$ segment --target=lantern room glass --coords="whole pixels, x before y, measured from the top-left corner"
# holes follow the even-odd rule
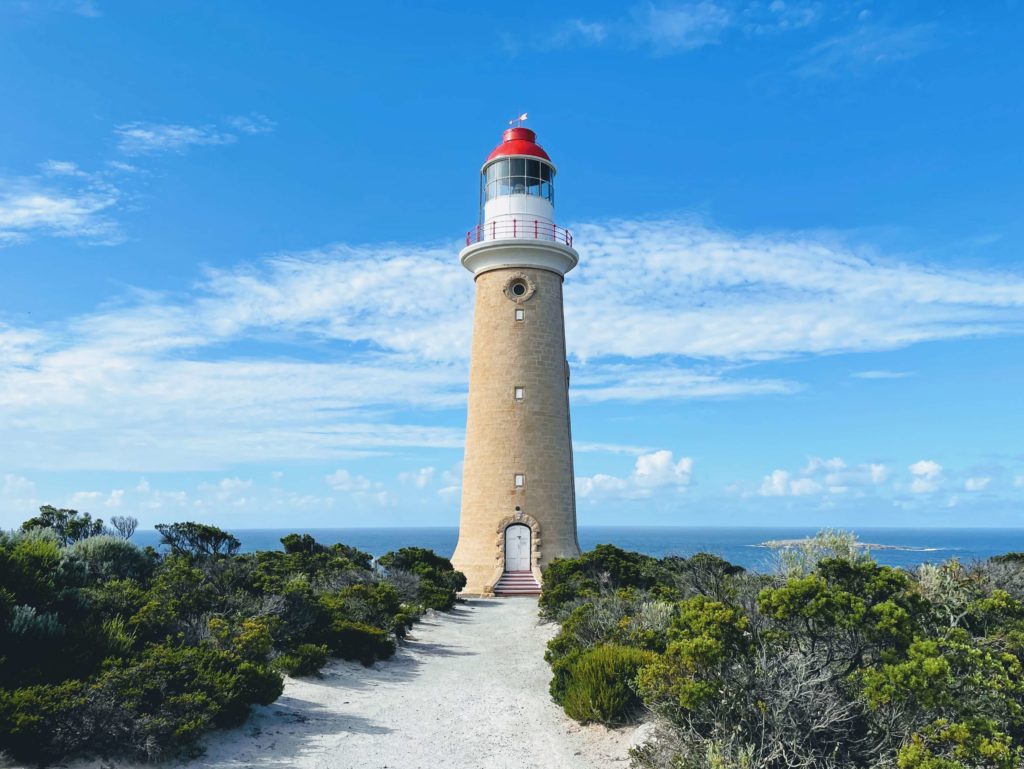
[[[489,164],[481,174],[482,198],[486,202],[500,196],[522,194],[544,198],[553,204],[554,192],[553,186],[554,168],[544,160],[531,158],[512,157],[514,158],[501,158]]]

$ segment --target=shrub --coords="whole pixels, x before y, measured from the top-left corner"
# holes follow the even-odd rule
[[[657,575],[661,570],[658,560],[649,556],[625,551],[611,545],[599,545],[576,559],[557,559],[548,566],[544,574],[544,588],[539,601],[542,614],[547,619],[562,620],[581,599],[590,599],[606,591],[613,591],[620,588],[650,588],[658,584]]]
[[[92,715],[105,714],[92,727],[103,731],[93,740],[107,749],[131,750],[141,757],[150,759],[191,746],[202,732],[212,728],[238,725],[243,722],[254,704],[269,704],[281,695],[282,678],[266,666],[244,661],[235,654],[207,647],[180,647],[167,644],[149,646],[138,661],[112,664],[89,690],[88,699]]]
[[[453,607],[457,599],[457,593],[466,586],[466,578],[462,573],[455,570],[449,559],[444,558],[425,548],[411,547],[388,553],[378,558],[378,563],[389,571],[398,571],[411,573],[419,577],[418,592],[418,601],[425,608],[446,611]]]
[[[77,541],[63,551],[63,566],[83,584],[91,585],[111,579],[132,579],[138,581],[147,581],[155,566],[154,559],[145,551],[123,538],[106,535],[100,535]]]
[[[11,690],[0,689],[0,733],[3,737],[4,747],[14,758],[27,761],[49,761],[75,751],[87,744],[90,735],[83,733],[80,727],[86,703],[84,685],[78,681],[70,681],[55,685],[40,685]]]
[[[328,656],[328,650],[326,645],[308,644],[301,644],[291,652],[279,655],[273,662],[274,668],[292,677],[313,675],[318,673],[326,663]]]
[[[655,654],[630,647],[607,644],[597,646],[582,654],[572,666],[563,701],[565,712],[572,718],[583,723],[598,722],[607,725],[617,725],[632,722],[642,709],[642,703],[633,686],[633,682],[640,668],[654,660]]]
[[[328,647],[333,654],[344,659],[358,661],[367,666],[372,665],[376,660],[390,658],[395,652],[395,643],[383,630],[361,623],[340,619],[331,622]]]

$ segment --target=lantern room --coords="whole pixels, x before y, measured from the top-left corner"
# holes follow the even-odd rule
[[[490,222],[507,222],[514,219],[551,225],[554,220],[554,186],[555,168],[548,155],[536,141],[536,135],[532,130],[519,126],[505,130],[502,142],[490,154],[481,170],[480,209],[480,224],[485,225]]]

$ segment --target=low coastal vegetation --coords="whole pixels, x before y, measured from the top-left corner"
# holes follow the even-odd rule
[[[708,554],[657,559],[604,544],[578,558],[556,561],[545,573],[541,615],[562,625],[545,655],[552,668],[551,695],[574,720],[619,725],[646,720],[644,740],[631,752],[634,769],[875,769],[1017,769],[1024,762],[1024,554],[1010,554],[967,566],[955,560],[905,570],[877,564],[849,534],[827,532],[781,551],[775,573],[755,574]]]
[[[253,704],[271,704],[282,692],[283,675],[314,675],[334,656],[369,665],[392,656],[398,642],[425,610],[450,610],[466,580],[448,561],[422,548],[404,548],[373,561],[370,555],[342,544],[323,545],[305,533],[282,537],[283,550],[241,553],[239,539],[213,526],[190,522],[161,525],[162,549],[141,548],[129,541],[136,524],[131,518],[114,519],[112,529],[86,513],[45,507],[18,532],[0,533],[0,743],[10,759],[43,764],[79,753],[151,760],[194,749],[204,731],[243,723]]]

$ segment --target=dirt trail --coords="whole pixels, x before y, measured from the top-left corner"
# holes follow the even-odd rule
[[[595,769],[628,766],[627,753],[630,730],[611,731],[598,726],[581,727],[568,719],[548,697],[549,670],[543,659],[544,646],[556,628],[538,623],[536,598],[517,598],[500,600],[471,600],[450,613],[427,616],[393,658],[367,669],[355,663],[337,662],[327,666],[321,679],[287,680],[283,696],[271,706],[256,709],[244,727],[208,737],[206,755],[184,765],[195,768],[290,767],[305,769]]]

